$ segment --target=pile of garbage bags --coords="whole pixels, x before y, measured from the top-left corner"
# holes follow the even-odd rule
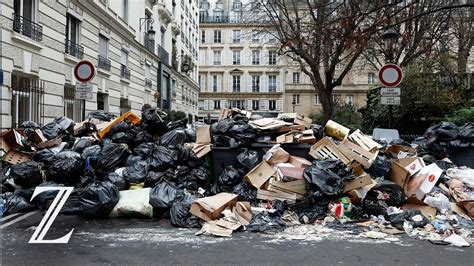
[[[235,109],[223,111],[218,122],[208,125],[197,122],[189,125],[186,119],[170,121],[166,113],[158,108],[145,105],[140,117],[130,112],[118,117],[104,111],[95,111],[88,114],[85,121],[77,123],[66,117],[59,117],[42,127],[31,121],[24,122],[17,128],[2,132],[2,216],[38,209],[46,210],[58,192],[51,191],[40,194],[30,201],[35,188],[39,186],[70,186],[75,188],[60,213],[67,215],[78,215],[91,218],[118,217],[153,218],[169,219],[174,227],[202,228],[196,233],[229,237],[233,231],[271,232],[284,230],[291,226],[332,221],[341,223],[356,222],[369,226],[365,230],[403,230],[411,235],[429,232],[445,238],[461,230],[461,220],[470,221],[474,216],[474,169],[453,164],[446,156],[448,146],[470,148],[474,140],[474,124],[470,123],[461,128],[446,122],[430,127],[423,136],[410,144],[400,139],[390,143],[379,142],[357,130],[353,132],[332,120],[323,126],[313,124],[306,118],[296,114],[281,114],[276,118],[255,118],[248,112]],[[216,148],[231,154],[232,160],[220,166],[223,171],[215,172]],[[297,145],[298,156],[289,152],[288,145]]]

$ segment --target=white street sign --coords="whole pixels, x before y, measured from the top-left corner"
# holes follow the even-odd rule
[[[92,83],[88,82],[86,83],[77,83],[76,85],[76,89],[75,98],[78,99],[92,99],[92,94],[93,88]]]
[[[384,97],[400,97],[401,93],[401,91],[399,87],[396,87],[392,88],[381,88],[381,96]]]
[[[75,98],[78,99],[85,99],[90,100],[94,97],[92,97],[92,93],[90,92],[88,92],[76,91]]]
[[[384,105],[400,105],[400,97],[386,97],[382,96],[381,99],[381,104]]]

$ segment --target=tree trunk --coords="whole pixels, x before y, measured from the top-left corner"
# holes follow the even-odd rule
[[[326,90],[326,88],[318,88],[318,92],[321,104],[322,104],[324,117],[324,123],[325,125],[328,120],[330,120],[334,112],[334,104],[332,100],[332,89],[330,90]]]

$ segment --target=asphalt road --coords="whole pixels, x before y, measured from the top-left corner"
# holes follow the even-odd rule
[[[62,236],[74,228],[69,244],[27,244],[43,214],[37,212],[2,229],[2,265],[111,265],[190,264],[205,265],[209,264],[294,265],[331,265],[340,264],[363,265],[474,265],[474,248],[459,248],[448,246],[434,245],[426,241],[402,237],[397,241],[381,241],[369,239],[357,239],[349,233],[342,233],[344,239],[317,235],[309,240],[292,239],[291,234],[283,239],[277,236],[245,232],[235,232],[232,238],[220,238],[209,236],[194,236],[196,229],[180,229],[171,227],[167,221],[126,219],[89,220],[74,216],[58,216],[46,238],[53,239]],[[7,221],[2,221],[3,227]],[[329,232],[329,236],[336,234]]]

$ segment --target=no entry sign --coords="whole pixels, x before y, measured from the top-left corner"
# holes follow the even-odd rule
[[[95,74],[95,68],[91,61],[85,60],[81,60],[83,61],[78,62],[74,69],[74,75],[76,79],[80,82],[84,82],[83,83],[91,81],[94,78]]]
[[[380,82],[385,86],[388,87],[394,87],[400,84],[401,80],[402,82],[403,74],[401,69],[398,65],[392,64],[388,64],[383,66],[380,70],[378,74]]]

